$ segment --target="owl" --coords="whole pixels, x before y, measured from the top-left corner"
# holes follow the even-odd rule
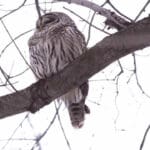
[[[28,44],[29,46],[30,61],[31,67],[36,76],[37,80],[46,78],[51,76],[57,73],[66,67],[71,62],[81,55],[87,51],[86,45],[84,37],[80,31],[77,28],[73,20],[67,15],[63,13],[59,12],[51,12],[42,16],[37,20],[36,24],[36,28],[34,33],[29,40]],[[84,123],[85,115],[85,114],[90,112],[90,111],[87,105],[85,105],[85,100],[88,93],[88,81],[77,87],[73,89],[72,89],[67,93],[63,95],[59,98],[63,101],[65,105],[68,110],[71,122],[73,127],[78,128],[82,127]]]

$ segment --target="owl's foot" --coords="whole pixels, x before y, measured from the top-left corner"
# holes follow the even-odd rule
[[[90,114],[90,108],[86,105],[84,105],[84,110],[86,114]]]

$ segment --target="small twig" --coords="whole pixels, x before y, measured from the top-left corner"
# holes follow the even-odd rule
[[[1,19],[2,19],[11,14],[17,11],[24,6],[27,0],[24,0],[22,4],[17,8],[8,13],[1,17],[0,18]]]
[[[27,113],[27,114],[24,118],[19,124],[15,130],[14,130],[12,134],[9,138],[8,140],[7,138],[7,141],[3,147],[2,146],[1,150],[4,150],[8,144],[12,139],[12,138],[17,131],[18,129],[26,119],[28,117],[29,113]]]
[[[111,0],[107,1],[108,3],[117,13],[125,18],[131,22],[134,21],[119,11],[110,1]]]
[[[134,64],[134,72],[136,80],[137,85],[141,91],[142,93],[143,94],[149,98],[150,98],[150,97],[143,89],[143,88],[140,83],[138,78],[137,71],[137,67],[136,60],[135,53],[132,53]]]
[[[9,77],[2,68],[0,65],[0,70],[6,80],[6,84],[8,81],[8,83],[12,88],[16,93],[18,91],[16,89],[10,81],[10,78]]]
[[[1,58],[3,54],[8,47],[15,41],[26,34],[34,30],[32,29],[29,30],[24,32],[20,34],[14,38],[13,37],[13,41],[12,39],[1,51],[0,56]]]
[[[94,19],[96,12],[94,12],[91,19],[89,26],[88,33],[88,37],[86,43],[87,46],[89,42],[90,41],[91,33],[91,27],[93,26],[91,26],[94,20]]]
[[[27,68],[21,72],[17,74],[12,76],[11,74],[10,78],[14,78],[22,75],[27,71],[30,69],[28,68]]]
[[[129,83],[134,75],[134,72],[132,72],[126,83],[129,84]]]
[[[134,20],[136,21],[144,11],[150,2],[150,0],[148,0],[140,11],[139,13]]]
[[[87,22],[90,18],[90,17],[92,10],[89,9],[87,19],[86,17]],[[84,30],[88,24],[85,22],[85,25],[83,26],[82,33]],[[83,20],[82,19],[82,21],[83,21]]]
[[[88,24],[90,24],[90,22],[89,22],[85,19],[83,18],[75,12],[69,9],[70,8],[63,7],[63,8],[76,16],[81,19]],[[92,27],[100,31],[106,33],[104,34],[110,35],[110,33],[105,31],[104,30],[99,28],[96,26],[92,24],[91,25]]]
[[[21,52],[21,51],[16,43],[10,33],[5,24],[3,20],[2,19],[0,20],[3,26],[11,40],[14,44],[19,53],[27,65],[29,66],[28,62],[26,60]]]
[[[11,141],[35,141],[35,139],[29,138],[30,139],[24,138],[11,138]],[[8,139],[0,139],[0,141],[8,141]]]
[[[89,100],[87,101],[98,106],[102,105],[101,104],[95,101],[87,99]]]
[[[36,76],[36,75],[33,70],[30,66],[26,59],[23,55],[20,49],[13,38],[6,26],[3,20],[1,18],[0,20],[1,22],[9,37],[15,46],[20,55],[24,61],[26,65],[30,68],[34,75]]]
[[[144,134],[144,136],[140,145],[140,149],[138,150],[142,150],[146,139],[148,133],[150,129],[150,125],[149,124]]]
[[[115,102],[115,106],[117,111],[117,115],[114,121],[115,127],[115,128],[117,131],[116,124],[119,117],[120,113],[117,103],[117,99],[119,94],[119,90],[118,85],[120,76],[123,72],[123,68],[121,64],[120,60],[118,60],[118,64],[120,68],[120,72],[115,76],[116,84],[116,89]]]
[[[36,141],[32,147],[31,150],[33,150],[36,145],[39,145],[40,140],[45,136],[53,124],[58,114],[58,112],[60,108],[61,104],[57,107],[57,109],[53,117],[48,126],[42,134],[43,135],[39,135],[41,136],[37,137],[35,141]]]
[[[117,103],[117,99],[119,94],[118,81],[119,83],[119,75],[116,80],[116,89],[115,102],[115,106],[117,113],[117,114],[114,121],[115,126],[115,130],[117,130],[117,127],[116,126],[120,113]]]
[[[46,3],[46,0],[43,2],[39,2],[39,6],[40,5],[52,4],[52,2],[48,2],[48,0]],[[29,3],[24,5],[25,7],[28,6],[26,7],[30,6],[35,5],[35,3]]]
[[[103,7],[108,3],[108,0],[107,0],[100,6]]]
[[[40,10],[39,1],[37,0],[35,0],[35,4],[38,15],[39,18],[41,18],[41,14]]]
[[[126,28],[127,27],[123,24],[119,22],[125,22],[125,20],[119,16],[115,14],[116,13],[110,11],[110,10],[104,8],[91,1],[87,0],[70,0],[72,1],[68,0],[53,0],[54,4],[56,2],[65,2],[70,3],[68,2],[72,3],[85,7],[86,7],[92,10],[105,17],[109,20],[113,22],[122,28]]]
[[[71,150],[71,146],[66,134],[63,126],[61,120],[59,113],[59,111],[57,116],[61,129],[65,139],[68,147],[69,149],[70,150]],[[56,112],[58,108],[55,101],[54,101]]]
[[[119,73],[115,76],[114,80],[116,80],[116,78],[117,78],[124,72],[123,69],[122,65],[121,64],[120,60],[117,61],[120,68],[120,69]]]

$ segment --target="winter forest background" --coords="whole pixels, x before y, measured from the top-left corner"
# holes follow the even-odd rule
[[[79,129],[72,128],[69,118],[68,113],[63,104],[60,106],[56,101],[42,108],[34,114],[27,112],[22,113],[8,117],[0,117],[0,148],[2,150],[47,150],[51,149],[58,150],[75,150],[79,149],[86,150],[108,150],[112,149],[119,150],[150,150],[150,137],[149,133],[150,123],[150,90],[149,92],[150,74],[149,68],[150,62],[150,53],[148,45],[137,49],[139,50],[115,61],[93,76],[89,79],[90,85],[90,90],[86,102],[92,112],[87,116],[83,128]],[[38,15],[34,0],[0,0],[0,116],[1,116],[2,100],[3,96],[26,88],[37,81],[29,68],[29,56],[27,43],[29,38],[33,33]],[[79,29],[85,36],[88,49],[106,37],[115,34],[117,30],[105,24],[106,19],[113,17],[108,15],[111,10],[118,16],[129,22],[133,23],[143,19],[149,16],[150,4],[150,0],[138,0],[134,1],[126,0],[91,0],[89,4],[95,3],[87,8],[87,0],[60,0],[53,2],[50,0],[39,0],[40,10],[41,14],[51,11],[60,11],[69,15],[75,22]],[[95,6],[102,11],[105,10],[102,14],[94,11]],[[12,99],[11,106],[15,105]],[[150,31],[145,29],[148,35]],[[134,43],[139,41],[130,41]]]

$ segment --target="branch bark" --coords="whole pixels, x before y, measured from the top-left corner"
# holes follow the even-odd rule
[[[59,97],[71,89],[75,88],[75,87],[80,85],[93,75],[106,67],[110,64],[122,57],[123,57],[133,52],[144,48],[150,46],[150,16],[138,22],[119,32],[105,38],[100,42],[99,42],[94,46],[89,49],[89,51],[80,56],[63,70],[57,74],[53,76],[46,79],[41,80],[27,88],[23,90],[4,96],[0,97],[0,118],[4,118],[4,117],[16,114],[30,110],[30,111],[35,112],[39,109],[48,104],[58,97]],[[32,105],[34,109],[30,109]]]

